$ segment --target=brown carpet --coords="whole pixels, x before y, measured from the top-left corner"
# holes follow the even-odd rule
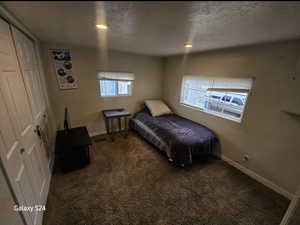
[[[68,173],[55,173],[52,178],[51,186],[44,221],[44,225],[278,225],[288,206],[289,201],[283,197],[257,182],[220,160],[204,159],[197,162],[194,166],[182,169],[170,165],[164,156],[134,133],[130,133],[127,139],[119,137],[113,142],[100,140],[101,136],[96,138],[91,152],[92,162],[88,167]]]

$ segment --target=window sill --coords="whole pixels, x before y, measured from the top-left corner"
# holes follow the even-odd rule
[[[181,105],[188,108],[199,111],[205,113],[218,117],[229,120],[239,123],[241,123],[242,119],[242,118],[237,119],[232,117],[226,116],[222,114],[214,112],[208,111],[205,110],[200,108],[184,104],[185,103],[180,103],[180,105]]]
[[[98,96],[101,98],[112,98],[125,97],[132,97],[132,95],[116,95],[114,96]]]

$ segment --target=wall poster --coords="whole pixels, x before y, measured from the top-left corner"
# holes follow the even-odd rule
[[[72,59],[71,55],[70,50],[64,49],[50,49],[49,52],[50,50],[51,57],[54,63],[54,67],[58,83],[60,89],[73,89],[78,88],[77,84],[77,80],[73,73],[73,68]]]

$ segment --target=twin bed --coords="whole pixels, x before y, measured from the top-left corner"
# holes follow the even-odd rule
[[[140,112],[136,113],[130,121],[129,126],[140,135],[160,150],[166,153],[169,160],[179,165],[184,166],[190,164],[192,164],[194,156],[212,154],[214,150],[215,145],[218,141],[216,136],[209,128],[177,115],[173,113],[157,116],[152,116],[150,110],[145,106]]]

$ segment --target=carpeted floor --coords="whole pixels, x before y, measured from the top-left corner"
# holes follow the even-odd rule
[[[53,174],[44,220],[44,225],[238,225],[278,225],[288,206],[289,201],[283,197],[257,182],[220,160],[206,159],[200,160],[194,166],[182,169],[174,167],[168,163],[166,158],[150,145],[144,141],[134,133],[130,133],[127,139],[119,137],[113,142],[102,140],[103,136],[95,138],[91,153],[92,161],[88,167],[65,174],[57,173]]]

